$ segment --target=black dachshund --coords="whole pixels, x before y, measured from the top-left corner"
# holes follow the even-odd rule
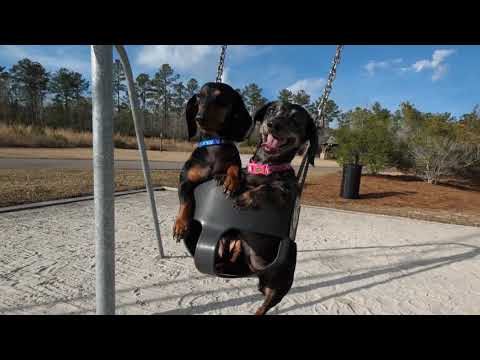
[[[252,124],[252,119],[246,108],[241,95],[227,84],[221,83],[207,83],[201,87],[200,91],[189,100],[186,107],[186,117],[189,140],[198,134],[200,142],[198,146],[184,165],[181,171],[178,191],[180,206],[173,230],[173,236],[178,241],[185,238],[191,222],[193,207],[193,191],[198,184],[215,177],[219,184],[223,184],[227,196],[235,193],[239,187],[240,179],[241,159],[237,148],[234,142],[239,142],[244,140]]]
[[[290,163],[305,144],[309,140],[308,160],[313,165],[318,146],[318,140],[317,129],[312,118],[304,108],[298,105],[276,101],[268,103],[259,109],[254,116],[254,122],[261,122],[257,149],[248,166],[242,188],[243,192],[234,199],[235,205],[241,208],[257,208],[268,202],[281,210],[284,206],[293,202],[299,191],[295,173]],[[217,268],[222,270],[248,267],[259,279],[259,289],[265,297],[264,302],[256,312],[257,315],[264,315],[267,311],[280,302],[290,289],[293,282],[296,263],[296,251],[287,258],[286,264],[268,271],[263,271],[277,256],[280,239],[264,235],[239,231],[230,231],[220,241],[217,254]]]

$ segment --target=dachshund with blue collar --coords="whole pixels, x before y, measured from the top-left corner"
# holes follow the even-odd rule
[[[189,140],[197,136],[200,140],[198,145],[184,165],[180,174],[178,193],[180,205],[173,229],[173,236],[178,242],[187,236],[193,215],[194,199],[194,190],[196,186],[207,180],[216,179],[218,184],[223,185],[225,193],[229,196],[234,195],[240,186],[241,166],[241,159],[237,148],[234,142],[240,142],[244,140],[252,124],[252,119],[240,94],[227,84],[210,82],[203,85],[198,93],[189,100],[186,106],[186,117]]]

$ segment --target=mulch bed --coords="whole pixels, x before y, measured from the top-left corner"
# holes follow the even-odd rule
[[[480,226],[480,183],[458,179],[448,179],[437,185],[429,184],[413,176],[399,175],[363,175],[361,179],[360,198],[355,200],[344,199],[339,196],[341,173],[324,175],[320,177],[311,177],[304,190],[303,203],[312,205],[364,212],[399,216],[457,224],[466,225]]]

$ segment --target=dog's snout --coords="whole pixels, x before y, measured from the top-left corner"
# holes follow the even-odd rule
[[[267,120],[267,126],[268,128],[272,128],[273,127],[273,123],[270,119],[268,122]]]

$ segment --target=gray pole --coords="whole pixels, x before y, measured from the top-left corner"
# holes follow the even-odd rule
[[[144,129],[143,113],[139,110],[138,99],[135,87],[131,68],[125,48],[121,45],[116,45],[116,49],[118,53],[126,76],[128,89],[129,99],[131,105],[132,115],[134,122],[138,146],[141,158],[142,167],[146,186],[150,201],[151,210],[158,244],[160,254],[160,258],[164,258],[164,252],[162,244],[156,205],[154,192],[151,183],[150,169],[144,140],[143,127]]]
[[[94,191],[95,230],[96,252],[96,315],[110,315],[115,314],[115,259],[114,218],[114,156],[113,133],[113,108],[112,77],[113,45],[91,45],[92,76],[92,109],[93,151]]]

